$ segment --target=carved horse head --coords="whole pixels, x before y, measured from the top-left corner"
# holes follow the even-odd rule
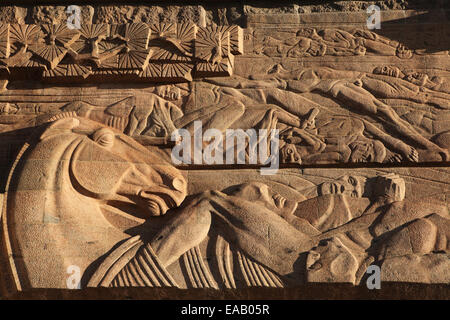
[[[106,253],[119,242],[129,237],[125,232],[131,221],[138,223],[155,216],[161,215],[171,208],[179,206],[186,196],[186,181],[180,172],[169,163],[157,149],[151,151],[120,132],[87,119],[72,117],[58,120],[49,124],[22,149],[12,169],[8,182],[3,217],[3,236],[9,250],[11,271],[18,289],[29,286],[36,287],[65,287],[70,276],[66,270],[80,270],[81,275],[91,263]]]

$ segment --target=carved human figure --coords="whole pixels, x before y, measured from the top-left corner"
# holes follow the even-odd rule
[[[325,55],[327,51],[327,47],[322,38],[318,36],[316,30],[313,28],[306,28],[298,30],[294,37],[281,40],[268,36],[264,37],[262,45],[257,51],[262,51],[265,55],[270,56],[296,57],[315,56],[321,56]]]
[[[369,250],[377,260],[390,258],[394,252],[410,253],[412,248],[402,246],[406,240],[417,244],[418,251],[412,251],[420,254],[429,253],[437,246],[444,250],[450,249],[435,242],[435,233],[423,238],[425,233],[410,233],[404,232],[393,237],[402,237],[402,243],[389,240],[380,246],[376,239],[389,238],[390,231],[403,225],[418,223],[432,212],[435,220],[431,227],[439,229],[441,234],[448,237],[449,215],[445,203],[428,202],[429,206],[421,205],[417,201],[404,200],[404,181],[400,178],[392,175],[376,179],[371,196],[372,200],[363,197],[365,181],[363,177],[347,176],[330,183],[325,183],[319,186],[320,196],[299,202],[293,201],[271,191],[269,187],[262,183],[252,183],[241,185],[233,192],[226,194],[216,191],[203,194],[200,201],[195,203],[196,210],[189,210],[189,222],[199,219],[210,221],[203,227],[217,231],[237,249],[243,251],[254,259],[285,279],[293,280],[297,271],[294,267],[300,254],[312,248],[307,248],[318,239],[325,239],[351,232],[357,240],[352,246],[360,249],[357,253],[350,251],[353,256],[364,255],[364,250]],[[171,233],[161,231],[150,244],[164,257],[173,256],[175,243],[172,236],[186,234],[184,223],[188,218],[181,218],[181,214],[170,227],[171,232],[181,224],[179,232]],[[205,215],[205,210],[211,214],[211,218],[191,218],[196,214]],[[270,229],[270,236],[258,233]],[[375,230],[375,242],[370,230]],[[419,204],[421,210],[412,209]],[[174,261],[168,258],[168,263]],[[381,216],[382,220],[375,220]],[[253,209],[258,205],[258,210]],[[258,219],[264,219],[264,223]],[[282,235],[283,239],[277,238]]]
[[[441,242],[435,242],[435,233],[424,238],[424,231],[416,233],[401,232],[392,236],[392,230],[398,227],[413,228],[421,228],[422,220],[432,212],[433,220],[429,220],[430,228],[438,228],[441,237],[448,237],[449,213],[444,203],[434,202],[430,205],[421,205],[419,211],[413,209],[419,203],[404,199],[405,192],[403,180],[394,174],[376,178],[368,199],[366,184],[366,178],[357,176],[344,176],[335,181],[318,185],[318,196],[298,202],[271,191],[270,187],[264,183],[254,182],[240,185],[226,192],[206,191],[190,201],[182,208],[171,213],[166,225],[147,243],[140,244],[157,255],[162,268],[167,268],[180,259],[191,248],[200,246],[202,242],[219,237],[229,244],[231,251],[236,250],[247,256],[266,272],[262,279],[269,279],[271,274],[275,274],[284,286],[302,281],[298,267],[300,256],[307,252],[306,268],[310,280],[318,279],[326,281],[322,274],[329,274],[329,266],[324,263],[336,265],[345,256],[353,260],[354,268],[346,271],[345,264],[333,270],[334,278],[327,281],[345,281],[356,282],[358,270],[367,266],[366,262],[387,259],[400,252],[405,255],[410,253],[421,254],[431,253],[437,246],[442,250],[450,250]],[[322,239],[332,239],[326,241],[324,247],[318,250],[317,245]],[[411,248],[403,245],[405,241],[418,244]],[[244,274],[252,271],[241,269]],[[352,236],[353,244],[347,238]],[[114,266],[109,266],[108,270],[112,270]],[[210,276],[211,271],[205,271]]]
[[[167,141],[166,139],[152,139],[151,137],[167,138],[176,128],[173,122],[183,115],[182,111],[174,102],[181,98],[181,93],[179,87],[172,85],[166,86],[157,86],[154,93],[143,93],[124,98],[107,106],[98,106],[85,101],[77,101],[69,103],[61,108],[62,113],[71,113],[75,115],[91,119],[122,131],[127,134],[134,137],[145,144],[149,144]]]
[[[292,128],[280,134],[281,138],[290,142],[303,159],[303,163],[316,163],[349,162],[353,163],[370,162],[384,162],[387,153],[385,145],[391,147],[392,150],[398,150],[397,145],[402,143],[397,139],[386,135],[379,129],[367,121],[351,117],[333,116],[316,120],[317,126],[313,132],[309,129],[305,129],[319,141],[314,140],[310,143],[304,136],[301,129]],[[386,160],[393,162],[402,160],[401,158],[393,155]],[[313,146],[318,143],[322,146],[314,149],[309,148],[305,149],[303,145],[307,144]],[[377,137],[379,140],[366,137],[366,132],[373,136]],[[416,162],[418,159],[418,154],[414,155]]]
[[[329,28],[317,30],[314,28],[301,28],[296,32],[295,36],[280,39],[270,36],[265,36],[260,45],[256,47],[256,53],[263,53],[268,56],[272,57],[276,56],[289,57],[322,56],[326,55],[343,56],[365,55],[368,52],[381,55],[392,56],[396,55],[404,60],[412,57],[412,51],[396,41],[390,40],[375,33],[367,30],[358,29],[347,31],[341,29]]]
[[[361,79],[364,88],[371,92],[375,97],[382,99],[401,99],[410,100],[418,103],[429,104],[442,109],[450,109],[450,94],[434,90],[440,88],[445,89],[442,85],[438,87],[438,84],[433,83],[429,80],[427,75],[419,73],[410,73],[406,75],[398,68],[394,66],[382,66],[374,69],[372,74],[368,73]]]
[[[348,32],[343,30],[335,29],[323,29],[318,32],[319,36],[322,38],[324,43],[327,44],[327,54],[332,55],[340,56],[347,55],[365,55],[366,49],[360,39],[354,36]]]
[[[278,68],[275,72],[264,75],[257,75],[250,77],[255,80],[242,79],[237,78],[229,80],[222,79],[218,80],[208,80],[211,82],[223,86],[254,89],[261,89],[256,92],[266,92],[265,97],[270,94],[274,87],[284,90],[290,91],[298,96],[304,93],[316,91],[336,99],[344,103],[355,112],[369,114],[377,120],[381,121],[384,125],[389,126],[396,125],[392,128],[404,137],[413,141],[422,147],[435,154],[439,158],[444,160],[448,158],[448,151],[438,146],[423,136],[410,124],[399,116],[391,107],[375,97],[367,90],[363,86],[364,73],[353,71],[336,70],[325,67],[319,67],[290,71]],[[417,151],[412,147],[403,142],[401,143],[395,142],[395,146],[399,151],[404,159],[411,161],[417,161]],[[291,108],[292,102],[285,107],[293,110],[288,110],[296,114],[297,108]],[[278,98],[279,94],[274,97]]]
[[[182,276],[176,268],[182,263],[197,275],[184,285],[190,287],[198,279],[197,286],[218,287],[223,275],[234,275],[236,279],[260,274],[257,284],[281,286],[302,282],[301,269],[310,266],[300,261],[322,240],[337,238],[329,249],[329,259],[339,257],[339,242],[345,242],[346,255],[351,255],[359,267],[368,256],[381,261],[406,254],[431,254],[435,251],[448,251],[448,231],[449,215],[447,205],[433,199],[404,200],[405,190],[404,180],[394,175],[378,177],[369,185],[363,177],[349,176],[321,184],[312,198],[293,199],[273,192],[267,184],[258,182],[247,183],[222,191],[206,191],[183,202],[187,192],[185,178],[155,149],[147,149],[120,132],[86,119],[68,117],[48,124],[19,154],[6,195],[7,210],[2,219],[6,227],[2,237],[10,246],[11,253],[8,260],[16,286],[51,287],[65,287],[65,269],[69,265],[79,265],[84,275],[84,285],[129,286],[183,286]],[[204,244],[209,242],[223,268],[215,269],[213,264],[202,262]],[[234,271],[229,268],[227,249],[243,265]],[[312,252],[309,261],[318,273],[317,252]],[[351,246],[345,238],[350,234],[355,243]],[[238,286],[246,284],[228,280]],[[341,279],[337,273],[335,280]]]
[[[366,29],[356,29],[349,32],[358,39],[358,43],[365,47],[367,51],[376,54],[390,56],[396,55],[398,57],[402,59],[407,59],[412,58],[413,54],[412,50],[408,48],[404,45],[395,40],[389,39],[382,36],[374,32],[370,31]]]

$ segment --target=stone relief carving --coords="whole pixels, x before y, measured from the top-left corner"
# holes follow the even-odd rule
[[[329,55],[334,56],[363,56],[367,53],[388,56],[396,56],[402,59],[410,59],[413,55],[413,51],[397,41],[393,41],[368,30],[357,29],[348,31],[337,29],[331,29],[301,28],[292,35],[285,31],[288,35],[281,39],[273,37],[269,35],[265,36],[255,45],[254,52],[257,54],[262,54],[273,57],[275,56],[296,58],[303,57],[317,57]],[[281,32],[278,36],[283,35]]]
[[[228,79],[215,79],[205,80],[217,86],[234,99],[242,102],[249,110],[253,105],[273,103],[288,113],[280,122],[287,118],[291,120],[284,123],[290,125],[285,133],[281,131],[282,137],[287,137],[286,142],[296,145],[292,136],[298,136],[298,154],[303,157],[308,154],[310,163],[347,162],[419,161],[420,157],[417,148],[427,150],[427,154],[422,156],[447,161],[448,151],[445,145],[437,145],[431,137],[425,138],[414,125],[398,115],[394,108],[384,102],[386,99],[407,101],[429,105],[432,109],[447,109],[448,94],[434,90],[434,86],[423,74],[411,73],[403,79],[399,78],[401,72],[397,67],[386,66],[375,68],[373,73],[339,70],[324,67],[306,68],[291,71],[285,70],[281,65],[277,65],[265,74],[250,75],[250,79],[235,77]],[[341,105],[352,112],[351,117],[337,114],[325,107],[304,96],[315,92],[335,100]],[[432,89],[418,83],[415,77],[424,79]],[[320,116],[320,109],[328,113],[319,120],[314,119]],[[307,115],[312,109],[316,109],[314,118]],[[300,122],[309,120],[309,125],[300,125]],[[351,156],[352,150],[360,154]],[[361,115],[370,115],[370,117],[361,118]],[[410,139],[413,144],[404,143]],[[306,138],[306,134],[315,138]],[[395,128],[388,128],[395,123]],[[282,130],[287,127],[277,126]],[[381,129],[376,123],[383,125]],[[312,150],[304,149],[312,146]]]
[[[47,79],[67,81],[82,80],[90,76],[107,77],[134,75],[134,80],[140,79],[153,82],[170,81],[174,82],[191,81],[193,76],[226,76],[232,74],[234,65],[234,55],[243,54],[243,33],[241,28],[237,26],[217,27],[219,26],[199,27],[192,23],[168,23],[156,24],[134,23],[117,25],[99,24],[83,24],[81,29],[68,29],[65,24],[32,25],[18,24],[0,24],[1,49],[0,53],[4,70],[9,74],[9,68],[22,68],[22,71],[37,67],[43,71],[42,78]]]
[[[214,128],[225,134],[227,129],[280,129],[280,152],[282,163],[311,164],[381,162],[419,162],[448,160],[448,131],[445,126],[440,130],[438,124],[448,117],[448,91],[446,79],[411,71],[404,73],[395,66],[382,66],[374,68],[372,73],[342,70],[321,67],[287,70],[278,63],[265,74],[251,75],[247,78],[236,76],[226,78],[206,79],[201,83],[187,86],[173,85],[157,85],[152,92],[135,92],[115,98],[110,95],[102,100],[93,97],[72,101],[68,99],[58,107],[42,108],[39,124],[58,114],[70,113],[104,123],[134,137],[145,144],[161,143],[171,147],[170,138],[175,129],[184,128],[193,133],[195,121],[201,121],[205,130]],[[9,119],[4,131],[28,126],[29,122],[20,121],[14,126]],[[322,104],[324,96],[338,104],[331,107]],[[3,113],[12,112],[9,106]],[[196,99],[197,105],[191,104]]]
[[[4,169],[2,179],[0,274],[12,291],[33,288],[66,288],[67,267],[76,265],[82,272],[81,287],[161,287],[231,289],[247,287],[290,287],[319,282],[363,284],[369,265],[381,266],[381,281],[450,284],[450,215],[448,210],[450,133],[450,91],[447,52],[441,48],[446,34],[438,41],[430,37],[428,45],[409,48],[410,43],[359,27],[350,27],[287,21],[274,28],[270,24],[301,11],[299,6],[270,8],[205,8],[201,6],[82,6],[83,22],[77,31],[66,28],[64,7],[0,8],[0,138],[0,166]],[[215,129],[225,138],[228,130],[278,129],[281,167],[276,175],[264,176],[252,166],[189,164],[174,165],[171,161],[172,133],[183,128],[194,137],[197,122],[202,123],[202,130]],[[214,145],[215,141],[201,140],[203,151]],[[245,140],[246,161],[252,150]],[[260,149],[267,140],[259,139],[255,148]]]
[[[65,287],[64,269],[67,263],[78,265],[84,272],[84,285],[115,287],[127,286],[232,288],[250,286],[283,287],[308,282],[322,281],[359,283],[368,265],[375,263],[383,266],[383,280],[410,281],[411,277],[406,270],[415,270],[414,279],[423,282],[448,282],[448,273],[441,271],[448,269],[448,238],[450,234],[450,217],[447,205],[441,194],[419,197],[407,197],[405,179],[394,173],[373,176],[345,175],[314,184],[298,175],[282,183],[274,181],[250,181],[222,189],[208,190],[208,184],[196,185],[194,171],[186,176],[165,160],[165,155],[156,149],[148,149],[116,130],[87,119],[76,117],[66,117],[47,124],[32,137],[20,152],[8,180],[3,220],[3,238],[8,244],[9,263],[17,288],[36,287]],[[204,192],[188,194],[188,184],[192,173],[194,179],[189,188],[202,188]],[[296,178],[302,186],[295,190]],[[443,194],[450,192],[447,185]]]

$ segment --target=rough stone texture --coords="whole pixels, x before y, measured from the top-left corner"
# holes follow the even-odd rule
[[[0,7],[0,134],[1,200],[0,294],[7,298],[96,298],[105,295],[111,298],[280,298],[293,299],[316,298],[449,298],[450,268],[450,217],[447,198],[450,194],[450,47],[449,12],[443,1],[349,1],[281,2],[271,6],[245,0],[224,5],[214,1],[144,5],[123,2],[119,5],[99,1],[80,6],[81,29],[68,28],[65,2],[32,6],[25,1]],[[378,266],[383,290],[369,292],[366,286],[368,266]],[[381,7],[381,29],[368,30],[366,8],[372,4]],[[229,139],[238,129],[247,130],[247,141]],[[264,163],[268,158],[281,168],[269,175]],[[261,134],[277,129],[279,140]],[[171,139],[178,128],[181,139]],[[66,291],[79,285],[82,291]]]

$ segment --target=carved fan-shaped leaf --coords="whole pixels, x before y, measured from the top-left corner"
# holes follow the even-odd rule
[[[71,45],[70,48],[76,52],[79,53],[87,52],[89,50],[88,45],[85,39],[81,37]]]
[[[71,30],[71,29],[66,28],[68,27],[64,24],[59,24],[61,25],[43,25],[42,27],[47,37],[53,37],[60,42],[66,45],[69,45],[76,41],[79,38],[80,34],[76,29]]]
[[[125,26],[126,25],[120,24],[112,24],[114,25],[109,25],[108,35],[109,37],[113,37],[117,35],[124,36]]]
[[[78,77],[87,78],[91,72],[91,70],[89,67],[76,64],[62,64],[64,65],[59,65],[55,68],[51,70],[48,70],[43,73],[43,76],[48,78],[63,77]]]
[[[34,55],[30,52],[28,52],[26,53],[30,55],[30,58],[22,61],[21,62],[16,64],[15,67],[22,68],[41,68],[45,70],[47,69],[44,62],[35,55]]]
[[[81,65],[75,64],[68,64],[64,66],[65,70],[65,75],[70,77],[81,76],[84,78],[85,78],[91,73],[91,69],[89,67]]]
[[[107,58],[103,59],[101,63],[101,67],[104,68],[117,68],[118,64],[118,59],[119,59],[117,50],[120,50],[120,46],[110,41],[102,41],[99,43],[99,47],[100,55],[103,56],[107,56]]]
[[[176,50],[175,49],[168,46],[163,46],[165,47],[153,47],[151,48],[155,51],[154,52],[151,58],[152,61],[158,61],[156,60],[164,61],[162,60],[168,61],[187,62],[191,60],[191,58],[184,55],[182,55]]]
[[[9,41],[9,24],[0,24],[0,58],[7,58],[9,55],[10,48]]]
[[[38,42],[39,39],[42,38],[42,33],[40,28],[36,25],[28,25],[10,24],[10,40],[12,44],[17,43],[21,45],[32,45]]]
[[[108,29],[106,24],[82,24],[80,30],[79,28],[80,35],[79,39],[74,42],[71,46],[73,50],[79,53],[84,52],[88,52],[91,48],[90,41],[97,38],[102,37],[106,37]]]
[[[229,60],[228,59],[224,59],[219,63],[199,62],[196,66],[196,75],[199,76],[231,76],[232,74],[232,68]]]
[[[67,51],[67,50],[60,46],[54,45],[46,45],[37,48],[34,51],[37,55],[49,63],[51,69],[55,68],[62,59]]]
[[[134,23],[127,25],[114,25],[110,26],[110,39],[107,41],[102,41],[99,45],[100,56],[104,57],[101,64],[101,68],[111,68],[134,69],[143,70],[146,66],[150,57],[150,51],[147,47],[150,31],[147,25],[142,23]]]
[[[150,28],[152,32],[152,38],[156,38],[164,36],[165,37],[175,37],[176,35],[176,25],[171,23],[161,23],[159,24],[152,24],[151,23]]]
[[[169,61],[186,62],[190,61],[193,54],[193,42],[197,29],[195,25],[190,23],[185,23],[181,24],[168,24],[152,25],[154,30],[149,45],[154,51],[151,60],[154,61]]]
[[[52,69],[56,67],[66,54],[67,50],[64,45],[68,46],[78,39],[80,35],[77,31],[68,29],[66,25],[43,25],[42,28],[44,30],[45,36],[43,43],[35,44],[31,49],[34,53],[46,61],[49,65],[50,69]]]
[[[103,35],[106,36],[107,34],[107,25],[103,24],[82,24],[81,29],[79,29],[82,38],[87,39],[93,39]]]
[[[104,75],[108,76],[123,75],[137,75],[139,74],[139,70],[133,69],[120,69],[122,70],[116,69],[96,69],[98,70],[94,70],[93,73],[95,75]]]
[[[146,24],[142,23],[133,23],[131,24],[127,24],[125,30],[125,37],[128,41],[127,42],[127,47],[132,50],[144,50],[148,48],[148,42],[150,34],[150,30]]]
[[[140,73],[140,77],[155,81],[155,82],[162,81],[192,81],[192,72],[193,66],[192,64],[178,63],[149,63],[147,67],[144,71]]]
[[[148,50],[137,51],[139,50],[134,50],[119,55],[118,63],[118,67],[120,68],[127,69],[137,69],[144,70],[146,67],[148,63],[150,56],[150,50],[146,49]]]
[[[186,23],[181,23],[177,24],[177,32],[176,34],[178,39],[185,42],[191,41],[195,39],[197,31],[197,27],[194,23],[184,22]]]
[[[195,24],[189,23],[182,23],[177,25],[177,37],[180,41],[180,46],[182,46],[184,50],[189,52],[193,52],[193,40],[195,39],[197,31],[197,27]]]
[[[195,53],[196,57],[202,60],[209,61],[214,60],[219,61],[224,57],[228,57],[230,54],[229,36],[229,32],[220,27],[216,25],[212,25],[205,28],[199,28],[195,42]]]
[[[175,79],[185,79],[189,81],[193,80],[192,79],[191,75],[192,67],[191,65],[180,63],[166,63],[168,64],[163,64],[161,72],[161,76],[164,78]]]
[[[100,52],[108,52],[112,50],[113,49],[118,47],[118,44],[114,43],[110,41],[101,41],[99,44],[99,48]]]
[[[161,75],[162,65],[163,64],[155,63],[149,63],[147,67],[145,68],[143,72],[140,73],[140,77],[145,78],[156,78],[160,76]]]
[[[119,62],[119,57],[118,55],[114,55],[102,61],[101,66],[101,68],[117,68]]]
[[[191,72],[193,68],[193,64],[175,63],[170,63],[166,64],[160,63],[150,63],[148,66],[140,75],[141,78],[146,78],[152,80],[156,82],[161,81],[192,81],[192,76]]]
[[[223,26],[224,30],[222,31],[227,32],[229,32],[230,42],[230,50],[232,54],[236,55],[240,55],[244,53],[243,32],[242,28],[236,25],[231,25],[233,26]]]

